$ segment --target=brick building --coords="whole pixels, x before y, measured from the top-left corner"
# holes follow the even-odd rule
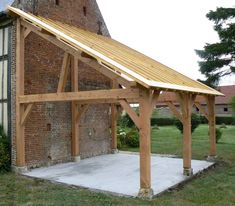
[[[12,141],[12,165],[15,165],[16,158],[15,137],[16,130],[15,125],[16,118],[15,103],[16,88],[15,57],[16,25],[15,19],[10,17],[5,13],[6,5],[11,5],[31,13],[79,27],[86,30],[103,35],[110,36],[97,4],[95,0],[75,0],[60,0],[19,0],[11,1],[9,0],[0,2],[0,42],[2,42],[0,49],[0,89],[0,120]],[[33,167],[67,161],[71,160],[71,104],[67,103],[39,103],[34,106],[25,127],[25,151],[26,163],[28,167]],[[64,51],[33,33],[31,33],[26,37],[25,56],[25,94],[45,93],[56,92]],[[111,152],[110,115],[110,105],[104,104],[89,106],[88,110],[81,120],[79,127],[80,134],[80,154],[82,158],[109,153]],[[110,80],[90,67],[80,62],[79,63],[79,90],[92,90],[104,88],[110,88]],[[64,91],[70,91],[71,87],[69,80]]]

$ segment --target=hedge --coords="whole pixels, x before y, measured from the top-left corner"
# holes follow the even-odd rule
[[[151,126],[157,125],[160,126],[174,125],[174,118],[151,118]]]
[[[173,118],[151,118],[151,126],[157,125],[159,126],[163,126],[174,125],[175,121],[175,119]],[[223,117],[217,116],[216,119],[216,124],[220,125],[222,124],[231,125],[235,125],[235,117]],[[208,124],[208,123],[207,119],[203,116],[200,116],[200,123],[203,124]]]
[[[220,116],[216,116],[216,124],[219,125],[223,124],[230,125],[235,125],[235,117],[228,117]],[[208,121],[204,116],[200,116],[201,122],[203,124],[207,124],[208,122]]]

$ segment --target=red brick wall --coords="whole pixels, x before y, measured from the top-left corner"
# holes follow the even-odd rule
[[[36,104],[26,124],[25,134],[26,156],[26,161],[28,166],[36,166],[71,160],[71,103],[42,103]],[[64,51],[32,33],[26,38],[25,59],[25,93],[28,94],[56,92],[59,78],[63,55]],[[33,6],[32,1],[21,1],[21,4],[16,6],[22,9],[39,15],[70,24],[95,32],[102,32],[105,36],[109,34],[96,3],[94,0],[60,0],[57,6],[54,0],[47,1],[41,0]],[[110,125],[109,105],[94,105],[89,107],[79,126],[81,139],[80,144],[81,155],[83,158],[110,152],[111,138],[109,129]],[[110,87],[110,80],[98,73],[93,69],[79,62],[79,90],[86,90],[106,88]],[[12,130],[13,143],[15,136],[15,128],[13,125]],[[15,163],[15,148],[13,144],[13,163]],[[66,91],[70,91],[70,81],[67,82]],[[14,88],[14,70],[13,68],[12,84]],[[13,87],[12,100],[14,100],[14,89]],[[14,105],[12,111],[14,114]],[[12,122],[14,125],[14,116]]]

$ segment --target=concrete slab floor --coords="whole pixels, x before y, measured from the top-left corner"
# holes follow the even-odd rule
[[[23,174],[27,176],[45,179],[56,182],[88,188],[92,190],[126,196],[137,196],[139,191],[139,154],[123,153],[116,153],[118,154],[113,154],[98,156],[82,160],[79,162],[72,162],[60,164],[48,167],[34,169]],[[182,159],[165,157],[157,155],[152,155],[151,159],[152,167],[151,171],[152,173],[152,188],[154,192],[154,195],[156,195],[186,180],[189,177],[183,176],[183,163]],[[195,174],[211,166],[213,163],[205,161],[192,160],[192,166],[194,174]]]

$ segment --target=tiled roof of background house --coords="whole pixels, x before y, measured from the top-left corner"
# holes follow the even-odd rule
[[[235,85],[231,85],[227,86],[220,86],[218,89],[218,91],[222,92],[225,96],[217,96],[215,99],[215,104],[225,104],[229,103],[232,97],[235,96]]]
[[[235,85],[229,85],[227,86],[220,86],[215,90],[217,90],[224,94],[226,96],[216,96],[215,99],[215,103],[216,105],[221,104],[228,104],[233,96],[235,96]],[[171,92],[164,92],[160,97],[157,104],[159,106],[166,106],[165,100],[170,101],[171,101],[176,105],[180,104],[179,103],[176,99],[175,93]],[[204,97],[203,99],[203,96],[198,96],[196,99],[196,101],[198,101],[203,104],[207,103],[206,102]]]

